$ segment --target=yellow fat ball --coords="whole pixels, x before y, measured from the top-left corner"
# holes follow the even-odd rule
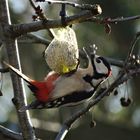
[[[53,30],[54,32],[54,38],[45,51],[45,58],[47,63],[50,68],[56,72],[60,73],[61,74],[67,73],[75,69],[76,69],[78,62],[79,57],[79,53],[77,41],[76,36],[74,30],[69,27],[65,27],[67,28],[61,28]]]

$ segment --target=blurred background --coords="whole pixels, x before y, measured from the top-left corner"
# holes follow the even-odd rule
[[[101,140],[105,139],[112,140],[125,140],[140,140],[140,133],[139,135],[140,128],[140,93],[139,95],[140,87],[140,77],[136,76],[135,79],[129,81],[118,87],[118,93],[117,97],[112,94],[108,97],[106,97],[97,105],[75,123],[65,139],[70,140],[78,139],[83,140],[87,139],[89,140],[96,139]],[[123,22],[116,24],[111,25],[112,29],[110,36],[106,33],[103,25],[94,23],[83,23],[74,25],[73,27],[76,33],[79,48],[88,47],[94,44],[98,47],[97,53],[100,55],[118,59],[124,60],[126,56],[130,46],[132,40],[136,32],[140,31],[140,20],[134,20],[136,21]],[[39,138],[44,139],[53,140],[57,134],[60,129],[63,122],[70,116],[75,112],[84,106],[84,104],[79,106],[72,108],[63,107],[58,109],[38,110],[30,111],[31,119],[33,124],[37,130],[36,132]],[[31,43],[27,40],[22,41],[18,40],[19,50],[22,68],[24,73],[30,77],[37,80],[43,80],[43,77],[48,73],[49,69],[43,57],[43,53],[46,47],[45,45],[39,44],[35,44]],[[0,99],[0,124],[11,129],[15,131],[20,131],[18,120],[14,106],[11,101],[13,97],[13,92],[10,77],[8,73],[0,75],[0,80],[1,90],[3,95]],[[109,17],[113,18],[139,15],[140,13],[140,0],[129,0],[125,1],[119,0],[115,1],[109,0],[74,0],[74,2],[81,3],[98,4],[102,7],[103,13],[99,17]],[[34,12],[28,1],[29,0],[9,0],[11,20],[13,24],[22,23],[27,23],[32,22],[32,16]],[[53,19],[59,19],[60,5],[49,5],[46,3],[38,3],[42,7],[46,14],[48,18]],[[120,103],[120,97],[128,96],[133,99],[133,103],[128,107],[122,107]],[[46,39],[51,40],[47,30],[41,30],[32,34],[38,35]],[[35,99],[34,98],[25,83],[25,86],[28,103]],[[80,12],[80,10],[67,6],[67,14],[72,15]],[[112,66],[113,72],[113,79],[118,74],[119,68]],[[3,48],[0,52],[0,57],[6,57]],[[91,128],[91,123],[94,119],[96,122],[96,127]],[[140,45],[138,41],[135,53],[139,54],[138,46]],[[82,65],[85,66],[84,62]]]

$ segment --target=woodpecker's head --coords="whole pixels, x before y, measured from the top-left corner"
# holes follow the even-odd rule
[[[93,67],[94,75],[93,73],[93,78],[99,80],[97,79],[103,78],[107,78],[111,73],[111,68],[109,62],[103,57],[93,54],[91,54],[90,58],[91,56],[91,62]]]
[[[98,85],[101,82],[109,76],[111,75],[111,68],[109,63],[104,57],[96,55],[95,51],[94,53],[91,53],[89,54],[84,50],[86,54],[89,61],[88,66],[88,68],[86,70],[86,75],[84,76],[84,80],[88,82],[94,86]]]

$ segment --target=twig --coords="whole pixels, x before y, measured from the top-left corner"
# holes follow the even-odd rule
[[[29,0],[30,3],[33,8],[38,16],[39,16],[41,20],[46,21],[47,21],[47,18],[43,12],[43,10],[39,7],[41,6],[36,6],[33,0]],[[49,33],[50,37],[54,38],[52,31],[49,29],[47,29]]]
[[[21,134],[19,133],[17,133],[11,130],[0,125],[0,135],[1,135],[12,140],[23,140],[23,138]]]
[[[138,32],[135,36],[131,43],[131,46],[128,52],[124,65],[126,66],[131,57],[132,57],[134,49],[138,40],[140,36],[140,32]]]
[[[111,23],[115,23],[115,24],[119,22],[122,22],[135,20],[140,19],[140,15],[136,15],[138,16],[125,17],[121,17],[112,19],[108,19],[108,22]]]
[[[55,139],[56,140],[63,140],[68,132],[69,128],[70,127],[66,127],[68,126],[64,124],[62,127],[62,128]]]
[[[101,24],[116,24],[120,22],[130,21],[140,19],[140,15],[136,15],[136,16],[125,17],[111,18],[110,17],[106,18],[102,18],[94,17],[87,19],[87,21],[92,22],[98,23]]]
[[[21,43],[38,43],[48,46],[49,45],[51,41],[41,37],[37,35],[31,34],[28,34],[24,35],[18,38],[18,42]],[[30,38],[30,42],[29,40]]]
[[[52,0],[54,1],[50,0],[36,0],[36,2],[48,2],[48,4],[64,4],[69,5],[73,7],[78,8],[82,10],[91,10],[91,11],[95,10],[95,6],[99,7],[98,8],[98,14],[101,14],[102,12],[102,10],[100,6],[96,4],[95,5],[87,4],[80,4],[72,2],[66,1],[60,1]]]
[[[41,20],[47,20],[47,18],[43,12],[43,10],[39,7],[41,6],[35,6],[35,4],[33,0],[29,0],[30,3],[33,8],[38,16],[39,16]]]
[[[36,10],[36,8],[35,4],[33,0],[29,0],[30,3],[34,10]]]

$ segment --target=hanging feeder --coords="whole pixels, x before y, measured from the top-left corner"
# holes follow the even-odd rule
[[[71,71],[76,69],[78,64],[79,54],[78,46],[77,42],[76,35],[73,29],[67,26],[68,27],[56,29],[53,29],[54,37],[54,38],[45,51],[45,59],[49,67],[56,72],[61,74],[68,73]]]

